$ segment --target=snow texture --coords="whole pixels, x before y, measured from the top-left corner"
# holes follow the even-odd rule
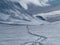
[[[0,0],[0,45],[60,45],[60,0]]]

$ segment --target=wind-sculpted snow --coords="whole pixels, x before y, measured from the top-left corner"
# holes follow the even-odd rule
[[[22,22],[22,24],[26,24],[27,23],[27,24],[32,24],[33,23],[33,20],[36,25],[38,23],[39,24],[39,22],[41,22],[41,21],[38,21],[35,19],[35,17],[32,16],[39,14],[41,15],[41,10],[43,12],[42,15],[44,15],[45,14],[46,15],[47,12],[47,16],[49,12],[51,12],[51,15],[56,15],[52,13],[52,10],[56,11],[57,10],[58,11],[59,8],[58,8],[60,6],[59,4],[60,4],[59,2],[60,2],[59,0],[57,1],[57,0],[51,0],[50,2],[49,0],[43,0],[41,1],[41,0],[35,0],[35,1],[30,0],[28,1],[28,0],[25,1],[24,0],[11,0],[11,1],[7,0],[5,1],[5,0],[2,0],[0,1],[0,20],[2,20],[0,21],[1,23],[9,23],[9,24],[11,23],[11,24],[14,24],[15,23],[15,24],[20,24]],[[25,6],[24,5],[26,5],[28,9],[27,10],[24,9]],[[43,6],[44,5],[46,4],[46,5],[49,5],[49,6]],[[21,5],[22,3],[23,2],[24,5]],[[44,10],[46,13],[44,13]],[[34,10],[33,8],[35,8]],[[35,11],[35,9],[37,10]],[[32,13],[32,11],[34,12]],[[38,13],[38,11],[40,12]],[[56,13],[55,11],[54,13]],[[51,19],[48,19],[51,20]],[[30,7],[30,6],[32,6]],[[55,7],[57,7],[55,8]],[[48,11],[50,11],[48,12]],[[37,12],[35,13],[35,12]],[[58,20],[60,20],[58,19]],[[44,22],[42,21],[42,22]],[[24,6],[24,7],[23,6]],[[42,7],[41,7],[42,6]],[[53,9],[54,8],[54,9]],[[30,11],[31,11],[31,12]],[[50,15],[50,14],[49,14]],[[41,20],[41,19],[40,19]],[[55,19],[54,20],[55,20]]]
[[[59,26],[60,28],[60,0],[0,0],[0,45],[48,45],[52,44],[53,45],[58,45],[58,44],[60,45],[60,43],[59,43],[60,41],[60,37],[59,32],[60,34],[59,28],[60,30]],[[59,39],[57,38],[54,37],[59,37]],[[58,39],[59,41],[57,41]],[[55,41],[57,42],[54,42]]]
[[[10,25],[0,24],[1,25],[0,30],[0,44],[5,45],[18,45],[16,44],[21,45],[42,45],[42,41],[43,43],[47,37],[41,35],[35,34],[30,32],[30,29],[28,25],[26,26],[21,26],[23,25],[17,26],[19,25],[15,26],[17,25]],[[2,29],[2,27],[3,27],[3,28]]]
[[[60,10],[56,10],[58,11],[53,11],[45,13],[42,13],[34,15],[34,17],[36,17],[40,19],[45,21],[52,22],[60,21]]]
[[[31,19],[33,17],[29,16],[30,14],[21,7],[21,5],[18,3],[17,2],[4,2],[4,0],[2,0],[0,1],[1,5],[0,5],[0,21],[2,23],[6,22],[6,23],[8,22],[8,23],[14,23],[15,22],[15,23],[17,22],[17,23],[20,23],[21,21],[23,24],[24,22],[26,23],[26,22],[30,22],[31,21]],[[23,22],[22,22],[23,21]]]

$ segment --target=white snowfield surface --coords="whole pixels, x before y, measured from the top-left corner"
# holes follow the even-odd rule
[[[44,45],[60,45],[60,22],[57,22],[55,23],[50,24],[46,25],[48,24],[43,25],[33,26],[29,26],[29,30],[32,34],[31,34],[29,33],[27,28],[25,27],[27,26],[19,25],[12,25],[0,24],[0,45],[25,45],[26,42],[26,45],[30,45],[29,44],[31,45],[36,43],[36,45],[40,44],[35,42],[40,42]],[[44,36],[41,38],[46,37],[47,37],[47,39],[43,41],[42,42],[39,36],[36,36],[36,35]],[[31,35],[34,34],[37,34],[35,35]],[[38,39],[40,40],[37,40]]]
[[[32,15],[35,17],[39,16],[44,18],[46,21],[51,22],[60,21],[60,10],[56,10],[58,11],[52,11],[47,13],[43,13]]]
[[[10,0],[12,1],[6,0],[0,0],[0,45],[60,45],[60,0]],[[37,9],[38,9],[39,13],[34,13],[34,12],[33,10],[32,15],[29,11],[29,9],[31,10],[30,11],[34,9],[35,7]],[[39,8],[39,9],[37,8],[38,6]],[[37,11],[38,10],[34,11],[37,12]],[[34,8],[32,8],[31,7],[34,7]],[[29,6],[30,6],[31,6],[30,8]]]

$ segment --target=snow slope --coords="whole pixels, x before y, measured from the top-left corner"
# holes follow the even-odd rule
[[[60,0],[50,0],[52,1],[48,0],[36,0],[34,2],[31,0],[27,1],[29,0],[24,1],[26,0],[10,0],[12,1],[6,0],[7,1],[3,0],[0,0],[0,45],[60,45]],[[17,3],[21,1],[23,1],[23,3],[24,3],[26,4],[19,3]],[[37,16],[41,16],[39,18],[35,17]],[[41,3],[38,2],[41,1]],[[37,1],[37,3],[35,2]]]

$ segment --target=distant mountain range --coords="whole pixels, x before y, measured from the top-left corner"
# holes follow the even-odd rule
[[[41,6],[34,5],[33,3],[28,4],[28,9],[27,10],[24,9],[21,4],[18,2],[13,0],[13,1],[8,1],[8,0],[0,0],[0,21],[1,23],[8,23],[8,22],[14,24],[14,23],[16,24],[16,23],[22,23],[22,22],[24,23],[27,24],[27,21],[29,25],[31,23],[32,24],[32,23],[35,23],[35,24],[40,23],[40,21],[42,19],[38,20],[37,18],[33,17],[33,15],[35,15],[35,14],[39,14],[39,13],[47,13],[52,11],[60,10],[60,0],[54,0],[49,2],[49,0],[48,1],[47,3],[50,4],[50,6],[43,6],[41,7]],[[17,22],[15,23],[15,22]],[[33,21],[34,21],[34,22]],[[35,22],[36,22],[36,23]]]

